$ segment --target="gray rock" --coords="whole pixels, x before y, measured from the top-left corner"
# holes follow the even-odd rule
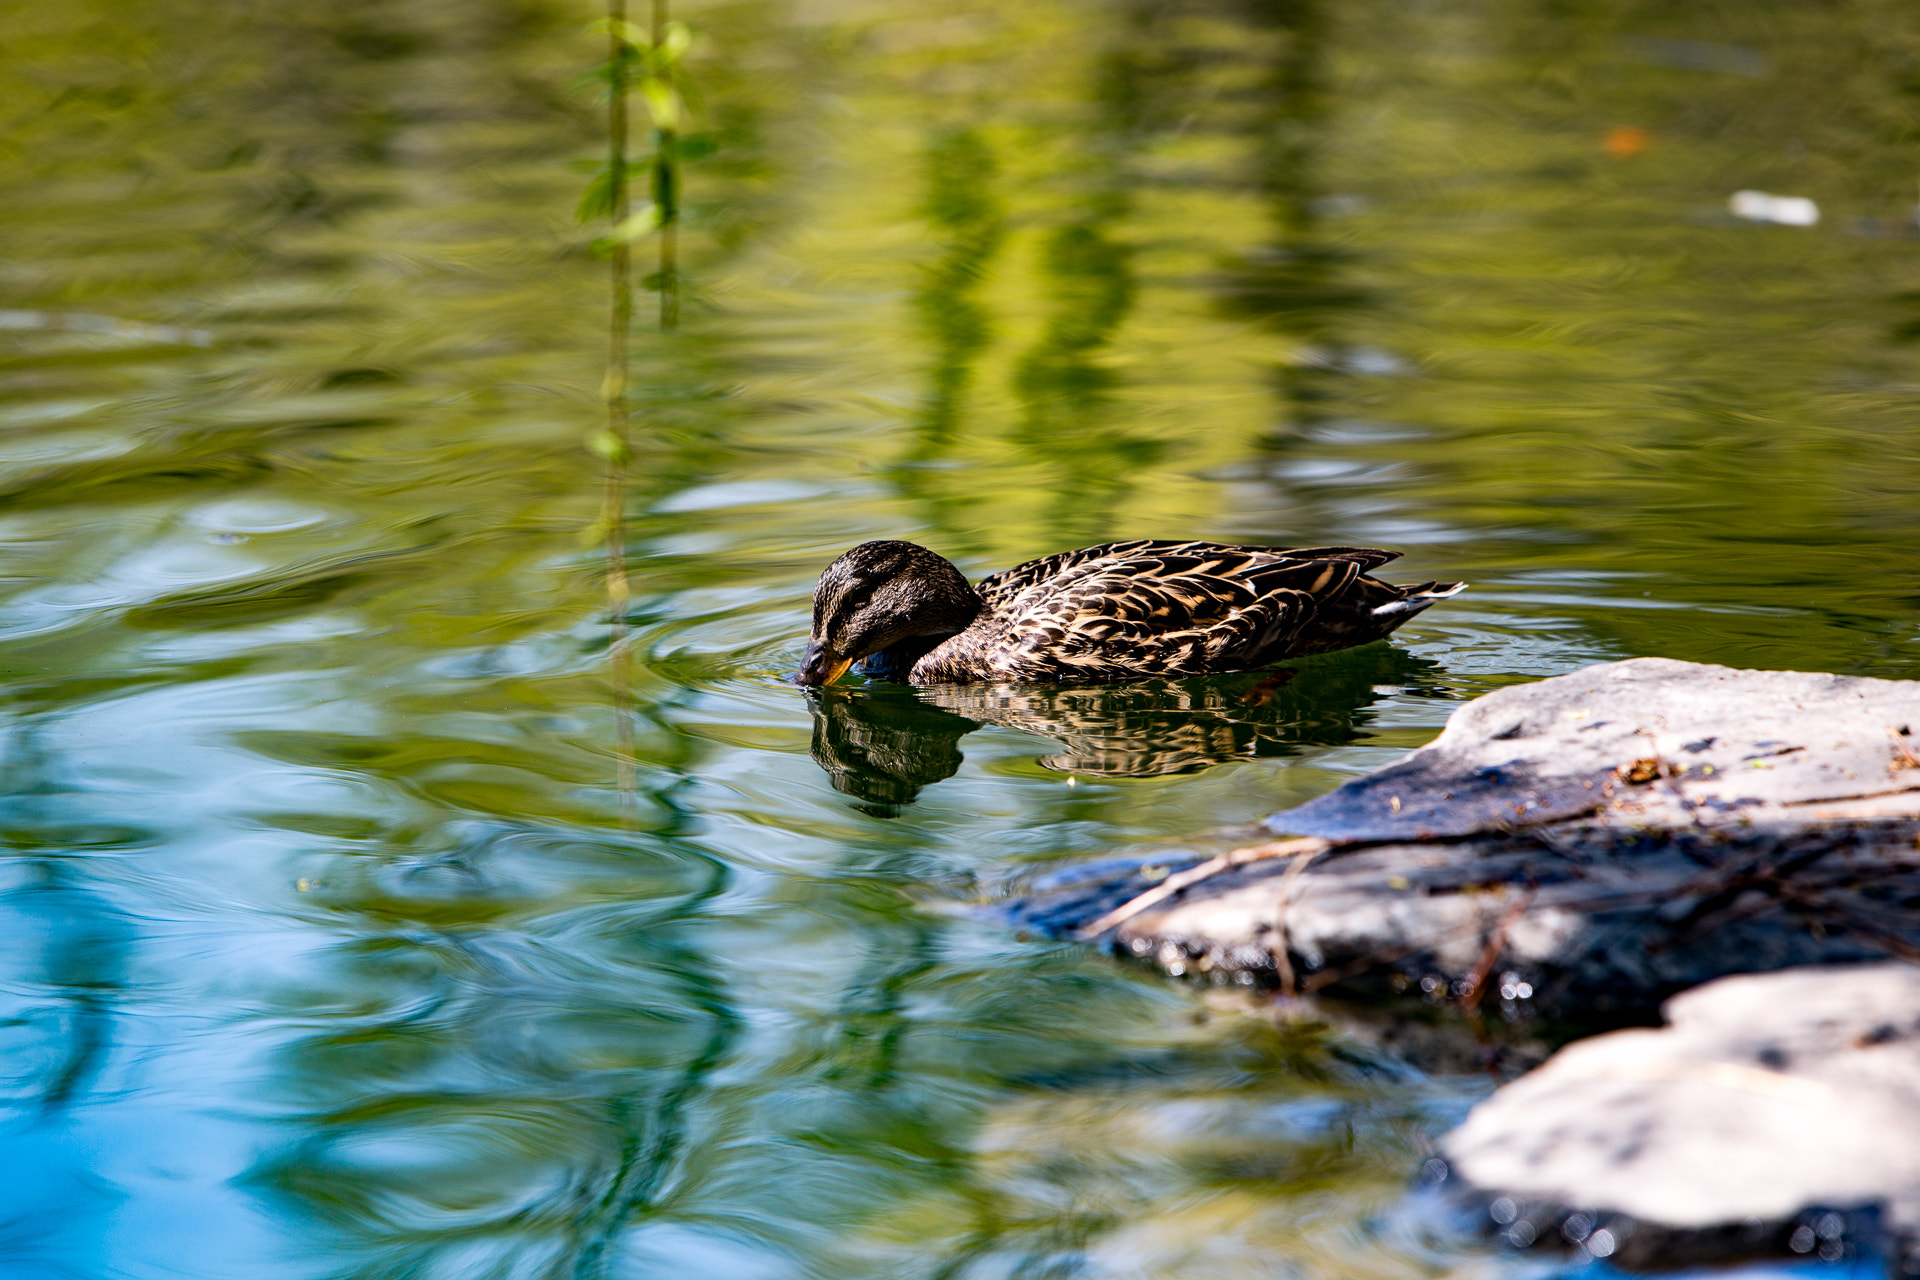
[[[1268,819],[1269,829],[1310,838],[1239,851],[1213,862],[1162,855],[1065,874],[997,910],[1003,920],[1058,936],[1095,937],[1178,972],[1317,989],[1334,985],[1410,990],[1474,1001],[1495,990],[1507,1009],[1613,1021],[1644,1017],[1668,994],[1732,973],[1920,955],[1920,684],[1787,672],[1758,672],[1641,658],[1496,692],[1459,709],[1435,743],[1306,805]]]
[[[1458,710],[1434,743],[1377,772],[1267,821],[1273,831],[1349,842],[1445,839],[1595,815],[1614,825],[1677,828],[1784,821],[1799,823],[1851,816],[1864,800],[1920,790],[1920,684],[1784,671],[1747,671],[1650,657],[1589,667],[1570,675],[1495,691]],[[1619,773],[1637,760],[1653,786],[1632,786]],[[1900,810],[1920,813],[1920,798]]]
[[[1903,1253],[1920,1237],[1920,965],[1885,964],[1844,969],[1816,968],[1719,980],[1668,1001],[1665,1029],[1623,1031],[1576,1042],[1481,1104],[1443,1141],[1442,1154],[1462,1187],[1512,1242],[1572,1244],[1628,1264],[1714,1259],[1742,1254],[1815,1253],[1828,1259],[1884,1249],[1889,1234]]]

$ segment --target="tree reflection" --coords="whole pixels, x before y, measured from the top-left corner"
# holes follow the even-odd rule
[[[1136,293],[1130,267],[1131,251],[1112,234],[1126,203],[1115,195],[1106,195],[1086,215],[1048,236],[1040,261],[1054,309],[1040,340],[1018,363],[1013,384],[1024,412],[1011,438],[1051,473],[1046,523],[1058,545],[1065,547],[1098,541],[1116,534],[1116,514],[1141,473],[1153,464],[1165,448],[1162,442],[1129,433],[1110,419],[1110,401],[1115,375],[1100,358],[1133,304]]]
[[[103,1234],[116,1206],[103,1202],[97,1169],[100,1135],[81,1113],[112,1057],[117,1019],[126,994],[136,929],[91,872],[89,855],[149,841],[151,832],[87,823],[85,791],[62,777],[69,765],[43,739],[54,717],[23,715],[0,734],[0,757],[6,765],[7,789],[0,797],[0,1273],[53,1273],[46,1261],[90,1252],[90,1238]]]
[[[34,1051],[10,1053],[5,1091],[20,1109],[51,1118],[69,1107],[99,1070],[111,1046],[111,1027],[125,976],[130,929],[126,918],[64,854],[77,835],[83,843],[132,843],[145,833],[75,831],[64,818],[62,801],[72,789],[57,780],[58,757],[41,743],[47,721],[27,718],[15,727],[4,751],[9,791],[0,801],[0,846],[7,854],[0,891],[0,916],[9,922],[1,931],[10,941],[6,969],[29,979],[42,998],[25,1000],[8,1021],[31,1029]]]
[[[976,359],[992,340],[991,312],[976,296],[980,283],[1006,236],[1005,206],[997,190],[998,168],[991,148],[978,128],[959,128],[937,133],[926,150],[924,212],[945,249],[929,266],[913,302],[937,356],[928,376],[929,388],[919,424],[919,443],[910,458],[937,457],[950,443],[963,411]]]
[[[1117,28],[1105,55],[1097,62],[1089,99],[1093,112],[1065,178],[1075,189],[1073,217],[1047,234],[1039,253],[1039,271],[1051,309],[1039,339],[1018,359],[1012,382],[1022,413],[1009,438],[1049,474],[1046,527],[1060,547],[1114,537],[1120,509],[1142,473],[1165,452],[1164,442],[1128,430],[1110,404],[1117,379],[1106,354],[1138,298],[1132,250],[1123,230],[1134,208],[1132,157],[1151,136],[1143,118],[1149,64],[1137,47],[1152,44],[1157,34],[1142,9],[1135,9]]]
[[[287,1045],[279,1088],[308,1104],[297,1122],[304,1136],[256,1170],[253,1181],[299,1203],[339,1232],[342,1247],[388,1275],[441,1267],[451,1251],[475,1261],[477,1275],[543,1258],[540,1275],[596,1277],[613,1242],[685,1188],[687,1145],[707,1083],[738,1034],[738,1018],[712,963],[685,929],[726,881],[686,847],[675,857],[670,842],[497,824],[473,827],[460,848],[323,893],[342,929],[356,923],[359,936],[335,949],[331,998],[358,1007],[327,1018],[325,1029]],[[610,873],[623,861],[635,870],[653,863],[654,893],[602,904],[590,900],[537,928],[503,928],[498,917],[519,883],[566,869],[574,882],[595,863]],[[432,929],[393,927],[396,912],[433,919]]]
[[[1261,73],[1265,82],[1249,132],[1253,184],[1266,203],[1272,233],[1268,243],[1245,250],[1231,264],[1220,285],[1222,305],[1227,314],[1247,317],[1304,345],[1311,358],[1285,361],[1274,369],[1276,387],[1296,424],[1321,418],[1340,375],[1342,331],[1349,313],[1370,303],[1369,293],[1353,281],[1356,253],[1327,234],[1321,223],[1327,194],[1319,172],[1332,106],[1325,82],[1331,41],[1330,17],[1318,0],[1245,0],[1239,7],[1247,22],[1270,36]]]

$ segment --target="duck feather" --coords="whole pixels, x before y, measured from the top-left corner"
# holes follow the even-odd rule
[[[1082,548],[1026,563],[982,579],[975,588],[984,606],[966,630],[914,654],[887,655],[867,668],[922,684],[998,681],[1098,681],[1199,675],[1256,668],[1282,659],[1364,643],[1384,636],[1419,611],[1464,585],[1429,583],[1405,589],[1370,578],[1367,571],[1398,558],[1394,551],[1348,547],[1290,549],[1184,541],[1140,540]]]

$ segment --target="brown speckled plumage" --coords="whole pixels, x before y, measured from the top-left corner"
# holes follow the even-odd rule
[[[920,593],[922,600],[881,617],[869,602],[895,578],[920,574],[928,562],[951,567],[920,547],[898,542],[861,544],[823,573],[816,595],[814,639],[800,677],[803,683],[827,683],[853,659],[864,658],[867,673],[924,685],[986,681],[1079,682],[1190,676],[1256,668],[1296,656],[1348,647],[1378,639],[1462,584],[1395,586],[1370,577],[1369,571],[1398,557],[1391,551],[1343,547],[1288,549],[1193,542],[1142,540],[1089,547],[1036,560],[987,577],[971,589],[933,568],[940,581]]]

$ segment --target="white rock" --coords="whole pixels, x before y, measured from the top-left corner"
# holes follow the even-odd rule
[[[1497,1091],[1444,1140],[1443,1152],[1456,1174],[1475,1187],[1521,1200],[1618,1213],[1665,1227],[1706,1228],[1753,1219],[1779,1221],[1810,1207],[1882,1207],[1896,1232],[1920,1233],[1920,965],[1892,963],[1850,968],[1813,968],[1721,979],[1668,1001],[1666,1029],[1619,1032],[1573,1043],[1536,1070]]]

